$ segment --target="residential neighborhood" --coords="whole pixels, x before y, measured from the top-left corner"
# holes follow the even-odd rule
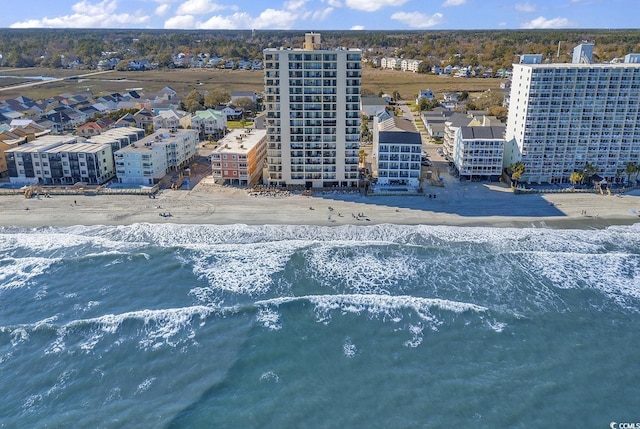
[[[411,100],[400,100],[398,94],[366,94],[361,92],[361,68],[372,60],[357,49],[326,47],[319,33],[307,33],[303,47],[285,50],[265,48],[261,61],[250,63],[264,72],[265,88],[228,92],[227,103],[185,111],[185,97],[169,86],[151,94],[139,89],[101,95],[88,90],[38,101],[22,95],[0,101],[0,176],[14,185],[86,183],[100,185],[110,183],[152,186],[194,160],[200,147],[212,143],[217,149],[207,158],[213,179],[238,186],[270,185],[280,187],[327,188],[404,189],[419,193],[426,184],[437,184],[442,168],[435,172],[429,157],[443,157],[446,171],[459,180],[513,181],[512,167],[521,165],[516,182],[526,185],[590,183],[593,175],[599,184],[627,185],[640,169],[640,129],[637,125],[638,82],[640,78],[639,55],[631,53],[613,63],[597,63],[593,58],[594,44],[585,42],[575,47],[571,63],[545,63],[541,54],[522,54],[505,77],[500,91],[471,97],[465,92],[435,92],[429,88],[420,89]],[[378,67],[392,69],[400,75],[407,71],[417,72],[420,61],[396,57],[382,57]],[[253,122],[256,112],[235,106],[244,100],[265,113]],[[231,169],[222,166],[226,156],[247,160]],[[453,68],[433,72],[469,77],[475,74]],[[485,97],[495,101],[493,108],[473,110]],[[229,128],[230,123],[248,122],[253,125],[241,132]],[[199,55],[196,64],[219,64],[205,55]],[[413,114],[399,110],[398,105],[412,105]],[[498,106],[509,114],[499,117],[494,115]],[[187,97],[199,96],[202,103],[205,93],[193,91]],[[177,55],[178,60],[194,62],[188,55]],[[289,70],[288,81],[279,75],[284,68]],[[284,100],[285,81],[289,97]]]

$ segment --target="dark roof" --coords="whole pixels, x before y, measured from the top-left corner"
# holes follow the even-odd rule
[[[422,145],[420,134],[416,132],[400,131],[385,131],[379,133],[379,143],[396,143],[411,144]]]
[[[486,140],[495,139],[504,139],[505,126],[462,126],[460,130],[462,134],[462,138],[467,140],[480,139]]]
[[[373,96],[361,96],[361,104],[364,105],[384,105],[384,106],[388,105],[388,102],[383,97]]]

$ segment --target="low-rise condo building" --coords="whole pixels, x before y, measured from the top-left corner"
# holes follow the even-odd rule
[[[460,176],[470,179],[475,177],[486,179],[496,179],[500,177],[502,173],[503,165],[504,147],[505,143],[504,136],[505,126],[462,126],[456,134],[456,141],[452,158],[454,165]]]
[[[212,169],[212,175],[215,180],[222,180],[233,185],[254,185],[258,183],[262,173],[267,150],[266,139],[266,130],[246,129],[235,129],[218,142],[218,146],[211,155]]]
[[[22,184],[68,185],[78,183],[85,183],[95,185],[102,184],[112,179],[115,175],[113,155],[110,145],[89,143],[75,136],[44,136],[31,142],[6,151],[10,179],[11,183]]]
[[[171,170],[177,170],[185,166],[195,157],[198,141],[198,132],[194,130],[179,130],[175,133],[163,129],[117,151],[114,155],[118,182],[133,185],[152,185],[158,182]]]
[[[393,116],[379,122],[378,117],[374,118],[373,145],[373,156],[377,162],[378,185],[404,185],[416,188],[420,186],[422,139],[414,124],[409,119]]]

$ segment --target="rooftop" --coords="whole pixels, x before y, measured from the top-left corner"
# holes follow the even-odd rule
[[[222,153],[229,152],[238,153],[247,152],[253,148],[257,144],[266,137],[266,130],[262,129],[235,129],[218,141],[218,146],[213,152]]]

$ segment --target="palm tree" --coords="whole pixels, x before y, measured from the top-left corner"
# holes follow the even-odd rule
[[[628,182],[631,183],[631,176],[638,173],[639,169],[639,165],[636,164],[632,162],[628,162],[625,167],[625,171],[624,169],[625,174],[627,174],[628,178]]]
[[[360,148],[359,153],[359,161],[362,165],[362,169],[365,169],[366,167],[366,155],[367,157],[365,150],[362,148]]]
[[[598,170],[598,167],[594,165],[589,162],[586,162],[583,171],[588,181],[591,182],[592,178],[592,176],[596,174]]]

